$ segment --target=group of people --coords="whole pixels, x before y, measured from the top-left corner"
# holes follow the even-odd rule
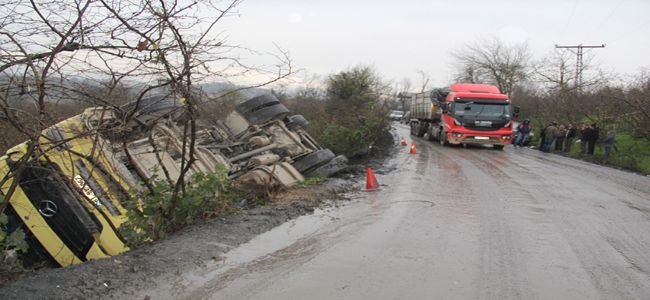
[[[550,153],[553,147],[555,151],[562,152],[570,152],[575,139],[579,133],[580,143],[580,153],[594,155],[596,141],[600,138],[600,130],[596,123],[590,124],[583,124],[579,132],[572,124],[565,125],[552,122],[540,132],[540,150]],[[512,145],[516,147],[524,146],[532,130],[532,126],[528,118],[518,125],[517,130],[517,134]],[[616,134],[613,126],[602,141],[605,154],[608,157],[611,153],[611,151],[614,146]]]
[[[575,127],[571,124],[566,125],[562,124],[558,125],[557,122],[552,122],[545,128],[541,131],[540,138],[540,149],[545,152],[551,152],[552,145],[554,145],[555,151],[564,152],[570,152],[572,145],[577,133]]]

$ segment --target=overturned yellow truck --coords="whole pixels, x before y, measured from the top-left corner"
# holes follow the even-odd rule
[[[26,158],[30,144],[26,142],[10,149],[0,159],[0,193],[10,196],[4,213],[9,218],[8,233],[20,227],[26,232],[31,259],[48,261],[55,265],[66,266],[90,260],[109,257],[129,250],[118,229],[126,222],[126,202],[134,192],[142,189],[142,182],[153,176],[175,180],[180,176],[182,161],[188,161],[188,144],[182,142],[183,129],[178,126],[178,120],[183,118],[184,104],[178,99],[165,95],[147,98],[124,106],[118,110],[100,107],[88,109],[81,114],[63,121],[44,130],[32,156]],[[329,176],[345,168],[346,159],[323,148],[303,130],[308,123],[301,115],[289,116],[289,111],[272,95],[262,95],[241,103],[224,121],[197,131],[194,152],[195,160],[188,174],[216,172],[218,164],[226,169],[230,178],[244,187],[254,190],[272,187],[290,187],[304,180],[304,176],[317,174]]]

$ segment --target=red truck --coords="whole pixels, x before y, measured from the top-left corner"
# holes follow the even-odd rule
[[[438,140],[442,145],[457,144],[482,144],[493,145],[494,149],[501,149],[512,140],[512,119],[519,111],[518,107],[514,107],[514,114],[511,114],[511,103],[507,95],[502,94],[496,86],[485,84],[472,84],[460,83],[454,84],[447,88],[435,89],[429,92],[413,94],[411,101],[410,122],[411,134],[421,137],[426,134],[430,140]]]

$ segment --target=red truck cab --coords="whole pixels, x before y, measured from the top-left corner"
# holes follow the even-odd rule
[[[411,120],[411,132],[418,136],[422,136],[426,133],[430,139],[437,139],[442,145],[453,144],[484,144],[493,145],[495,149],[501,149],[507,144],[511,143],[512,136],[511,103],[507,95],[501,94],[496,86],[485,84],[474,84],[461,83],[452,85],[448,88],[434,89],[428,96],[423,93],[414,95],[412,103],[411,112],[416,114]]]
[[[491,144],[500,149],[505,145],[511,143],[512,134],[511,107],[508,96],[500,93],[496,86],[484,84],[452,84],[444,102],[441,118],[444,130],[443,137],[451,144]]]

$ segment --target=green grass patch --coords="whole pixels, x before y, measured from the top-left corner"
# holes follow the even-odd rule
[[[600,164],[609,165],[636,172],[644,174],[650,174],[650,141],[642,138],[634,138],[631,134],[619,133],[616,137],[615,147],[609,157],[605,157],[602,143],[597,143],[595,148],[594,155],[584,154],[580,153],[580,143],[575,143],[570,154],[573,157]]]
[[[314,186],[322,184],[325,180],[325,178],[321,176],[313,176],[311,177],[306,177],[304,181],[300,183],[300,187],[305,187]]]

